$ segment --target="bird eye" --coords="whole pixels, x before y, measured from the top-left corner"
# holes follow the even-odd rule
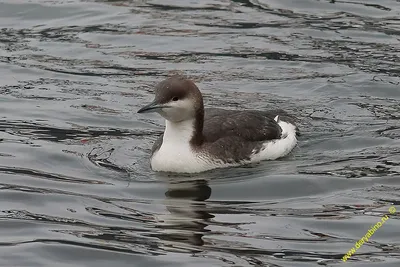
[[[178,97],[174,97],[173,96],[172,101],[178,101],[180,99]]]

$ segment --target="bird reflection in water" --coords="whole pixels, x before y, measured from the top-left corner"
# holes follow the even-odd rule
[[[206,229],[209,220],[215,216],[207,212],[207,206],[205,202],[211,195],[211,190],[206,180],[182,181],[172,180],[169,177],[168,185],[168,189],[165,194],[165,205],[170,214],[162,216],[159,227],[162,230],[156,235],[162,240],[164,244],[170,248],[188,250],[197,250],[192,246],[201,246],[204,244],[203,237],[204,233],[210,231]]]

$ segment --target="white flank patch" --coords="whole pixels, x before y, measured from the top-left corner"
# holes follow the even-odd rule
[[[273,160],[278,158],[283,157],[290,153],[292,149],[296,146],[297,142],[296,133],[296,128],[293,124],[279,120],[278,123],[282,130],[282,138],[280,139],[265,142],[262,149],[257,153],[253,154],[251,157],[251,162],[258,162],[264,160]]]

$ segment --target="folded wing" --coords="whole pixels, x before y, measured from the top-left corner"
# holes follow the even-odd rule
[[[252,111],[251,110],[245,111],[228,110],[218,109],[205,109],[205,118],[203,132],[206,142],[214,142],[221,138],[232,137],[236,137],[245,141],[264,141],[278,139],[281,137],[281,129],[277,122],[273,119],[277,114],[268,112]]]

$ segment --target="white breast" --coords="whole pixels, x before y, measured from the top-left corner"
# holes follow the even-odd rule
[[[169,141],[164,141],[159,150],[154,153],[151,159],[151,166],[154,171],[179,172],[192,173],[204,171],[208,169],[212,169],[212,167],[207,168],[207,164],[206,160],[202,159],[201,155],[196,155],[191,148],[188,142],[181,142],[178,144]]]
[[[190,140],[193,134],[193,121],[186,121],[178,123],[174,123],[167,120],[162,144],[159,150],[152,155],[151,162],[151,166],[154,171],[177,172],[195,173],[215,168],[207,159],[200,154],[194,152],[190,146]]]

